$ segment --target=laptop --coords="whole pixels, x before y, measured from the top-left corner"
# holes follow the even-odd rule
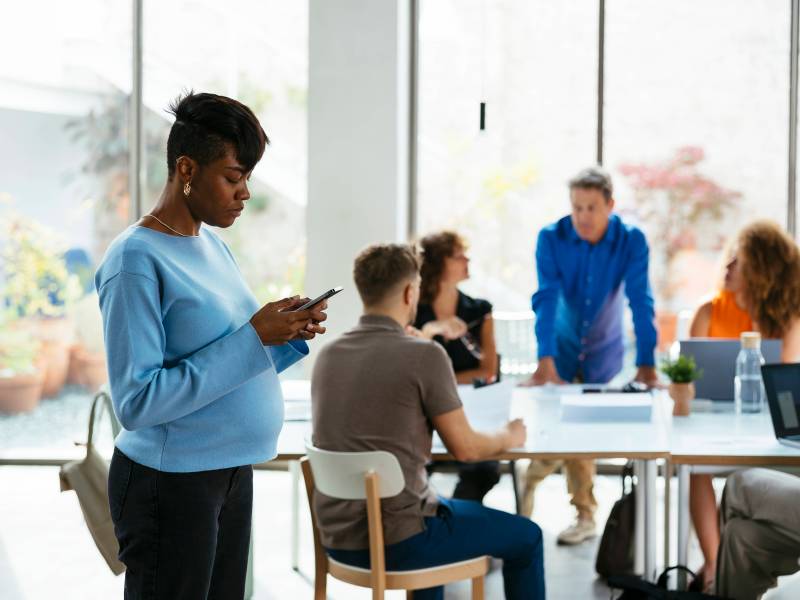
[[[800,364],[767,364],[762,367],[762,373],[767,399],[776,437],[780,443],[789,446],[800,448]]]
[[[696,397],[700,399],[730,403],[734,401],[734,381],[736,366],[736,359],[741,348],[740,340],[734,339],[702,338],[693,338],[679,341],[680,355],[693,356],[697,365],[703,372],[702,377],[695,382]],[[780,363],[782,340],[762,340],[761,351],[766,363]]]

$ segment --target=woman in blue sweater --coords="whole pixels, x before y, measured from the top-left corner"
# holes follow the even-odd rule
[[[325,304],[295,312],[304,300],[291,297],[260,307],[245,283],[230,250],[218,236],[202,224],[226,228],[235,223],[250,196],[246,182],[269,141],[253,112],[238,101],[217,95],[191,93],[170,107],[176,118],[167,140],[168,181],[153,211],[122,233],[110,246],[95,277],[103,318],[111,391],[115,411],[124,429],[117,438],[109,476],[109,501],[122,561],[126,566],[125,600],[243,598],[252,512],[252,464],[272,459],[283,420],[283,403],[277,374],[309,353],[306,341],[324,332]]]

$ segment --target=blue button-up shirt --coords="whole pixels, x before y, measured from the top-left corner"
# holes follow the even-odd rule
[[[623,309],[622,292],[627,296],[633,315],[637,352],[636,365],[653,365],[657,334],[654,322],[654,301],[648,277],[649,249],[645,236],[638,228],[625,224],[617,215],[611,215],[606,235],[596,244],[590,244],[578,236],[568,216],[541,230],[537,241],[536,258],[539,288],[532,298],[532,307],[536,314],[536,332],[539,358],[553,356],[560,378],[572,382],[578,374],[586,383],[604,383],[610,380],[621,370],[624,351],[622,321]]]

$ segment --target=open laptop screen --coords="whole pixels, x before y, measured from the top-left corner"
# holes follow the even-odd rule
[[[694,357],[698,367],[704,371],[701,378],[695,382],[697,399],[733,402],[734,396],[734,380],[736,365],[736,361],[741,345],[739,340],[712,338],[693,338],[680,341],[680,354]],[[779,363],[781,358],[782,341],[777,339],[762,340],[761,351],[766,363]]]
[[[775,430],[776,436],[780,438],[784,437],[800,435],[800,364],[769,364],[762,367],[762,373],[771,416]]]

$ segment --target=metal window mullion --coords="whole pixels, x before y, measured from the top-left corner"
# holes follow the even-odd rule
[[[790,68],[789,119],[788,186],[787,211],[787,229],[794,236],[796,232],[796,210],[797,148],[798,102],[798,48],[799,44],[798,37],[800,29],[800,0],[790,0],[791,4],[790,27]]]
[[[411,20],[409,53],[410,69],[409,97],[408,184],[407,236],[410,241],[417,235],[418,221],[418,201],[417,188],[418,166],[418,106],[419,100],[418,96],[419,54],[419,17],[420,5],[419,0],[410,0]]]
[[[143,39],[142,22],[143,0],[132,0],[132,77],[131,92],[129,102],[129,191],[133,213],[133,222],[142,217],[142,163],[143,147],[142,124],[142,89]]]

